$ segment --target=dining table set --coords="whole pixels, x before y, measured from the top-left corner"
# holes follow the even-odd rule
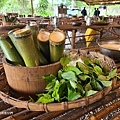
[[[83,20],[78,20],[80,19],[76,20],[72,20],[67,23],[67,21],[64,22],[68,24],[58,24],[57,27],[58,28],[66,32],[66,34],[69,30],[70,31],[72,32],[71,39],[71,45],[73,50],[75,47],[75,45],[76,37],[85,37],[85,34],[79,35],[81,36],[76,36],[76,33],[78,30],[85,30],[85,31],[89,28],[94,30],[97,31],[97,34],[91,34],[86,36],[98,35],[100,40],[101,38],[102,40],[103,35],[107,32],[113,36],[117,37],[118,38],[120,37],[119,33],[116,33],[118,32],[114,29],[118,29],[120,28],[120,24],[115,22],[109,23],[110,22],[104,23],[96,23],[98,22],[94,23],[91,23],[91,25],[86,25],[86,21],[82,19]],[[55,29],[54,25],[48,25],[46,29],[50,31],[54,30]],[[72,23],[76,23],[77,24],[72,24]],[[77,23],[82,23],[80,24]]]

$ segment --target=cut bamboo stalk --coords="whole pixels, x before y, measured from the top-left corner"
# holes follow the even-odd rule
[[[24,28],[25,29],[15,30],[17,31],[13,32],[13,35],[15,35],[16,45],[17,43],[17,49],[18,49],[20,54],[22,57],[24,61],[26,66],[29,67],[39,66],[40,65],[39,54],[37,49],[34,43],[33,37],[32,37],[30,29]]]
[[[11,64],[20,65],[24,66],[25,65],[23,60],[18,52],[12,42],[8,36],[9,35],[2,34],[0,37],[0,44],[2,51],[3,49],[4,54],[8,61],[9,60],[11,62],[13,63]]]
[[[45,58],[40,50],[38,50],[39,54],[39,58],[41,65],[45,65],[49,64],[48,60]]]
[[[59,61],[62,56],[63,56],[63,52],[65,47],[65,34],[61,31],[56,29],[56,30],[53,31],[50,35],[50,59],[52,63]]]
[[[41,29],[37,37],[39,42],[40,49],[43,55],[47,60],[50,64],[50,53],[49,42],[49,38],[50,32],[48,32],[42,29],[42,31]]]
[[[20,55],[20,51],[18,46],[17,45],[19,44],[16,44],[16,40],[14,34],[12,33],[16,31],[20,29],[18,28],[14,28],[16,29],[11,30],[8,32],[8,36],[9,36],[12,42],[19,53]]]
[[[27,25],[26,28],[29,28],[31,30],[31,34],[32,34],[35,45],[39,50],[39,43],[37,37],[37,36],[39,33],[39,27],[38,29],[37,25]]]

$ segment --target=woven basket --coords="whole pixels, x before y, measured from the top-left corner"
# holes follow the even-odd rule
[[[52,64],[41,66],[31,67],[15,66],[7,62],[6,58],[4,56],[2,60],[4,68],[7,80],[8,83],[11,89],[15,96],[22,96],[20,95],[28,97],[29,95],[34,96],[36,96],[34,95],[40,93],[44,92],[46,85],[47,84],[45,80],[42,79],[42,76],[52,74],[56,75],[61,66],[60,63],[61,62],[57,62]]]
[[[6,94],[2,89],[0,92],[0,97],[3,101],[8,103],[19,108],[23,108],[33,111],[55,111],[66,110],[74,108],[82,107],[87,106],[99,100],[109,93],[113,88],[114,90],[114,88],[116,84],[117,78],[115,78],[112,80],[113,82],[112,86],[111,86],[100,91],[95,94],[88,97],[84,97],[84,98],[69,102],[66,101],[64,102],[57,103],[43,104],[42,103],[40,104],[35,103],[26,101],[24,100],[20,100],[18,97],[18,99],[14,97],[9,94]],[[104,65],[110,66],[108,67],[111,69],[117,68],[116,67],[116,66],[113,60],[112,59],[97,52],[89,52],[89,53],[83,50],[76,50],[72,51],[72,52],[76,53],[74,52],[79,52],[80,55],[88,57],[94,59],[99,59],[101,64]],[[9,93],[8,91],[7,93]],[[58,107],[55,107],[56,106]]]

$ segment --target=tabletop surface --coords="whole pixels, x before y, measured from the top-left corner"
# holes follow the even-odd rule
[[[105,28],[116,27],[120,27],[120,24],[114,23],[106,25],[93,25],[87,26],[84,24],[78,26],[74,26],[70,24],[60,25],[58,27],[59,29],[64,30],[70,30],[81,29],[85,28],[83,29],[91,28],[96,29]],[[55,28],[51,25],[50,25],[46,28],[49,30],[53,30]]]

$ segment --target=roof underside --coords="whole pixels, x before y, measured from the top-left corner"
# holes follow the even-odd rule
[[[105,4],[103,5],[110,4],[120,4],[120,0],[80,0],[86,2],[87,4],[96,5]]]

